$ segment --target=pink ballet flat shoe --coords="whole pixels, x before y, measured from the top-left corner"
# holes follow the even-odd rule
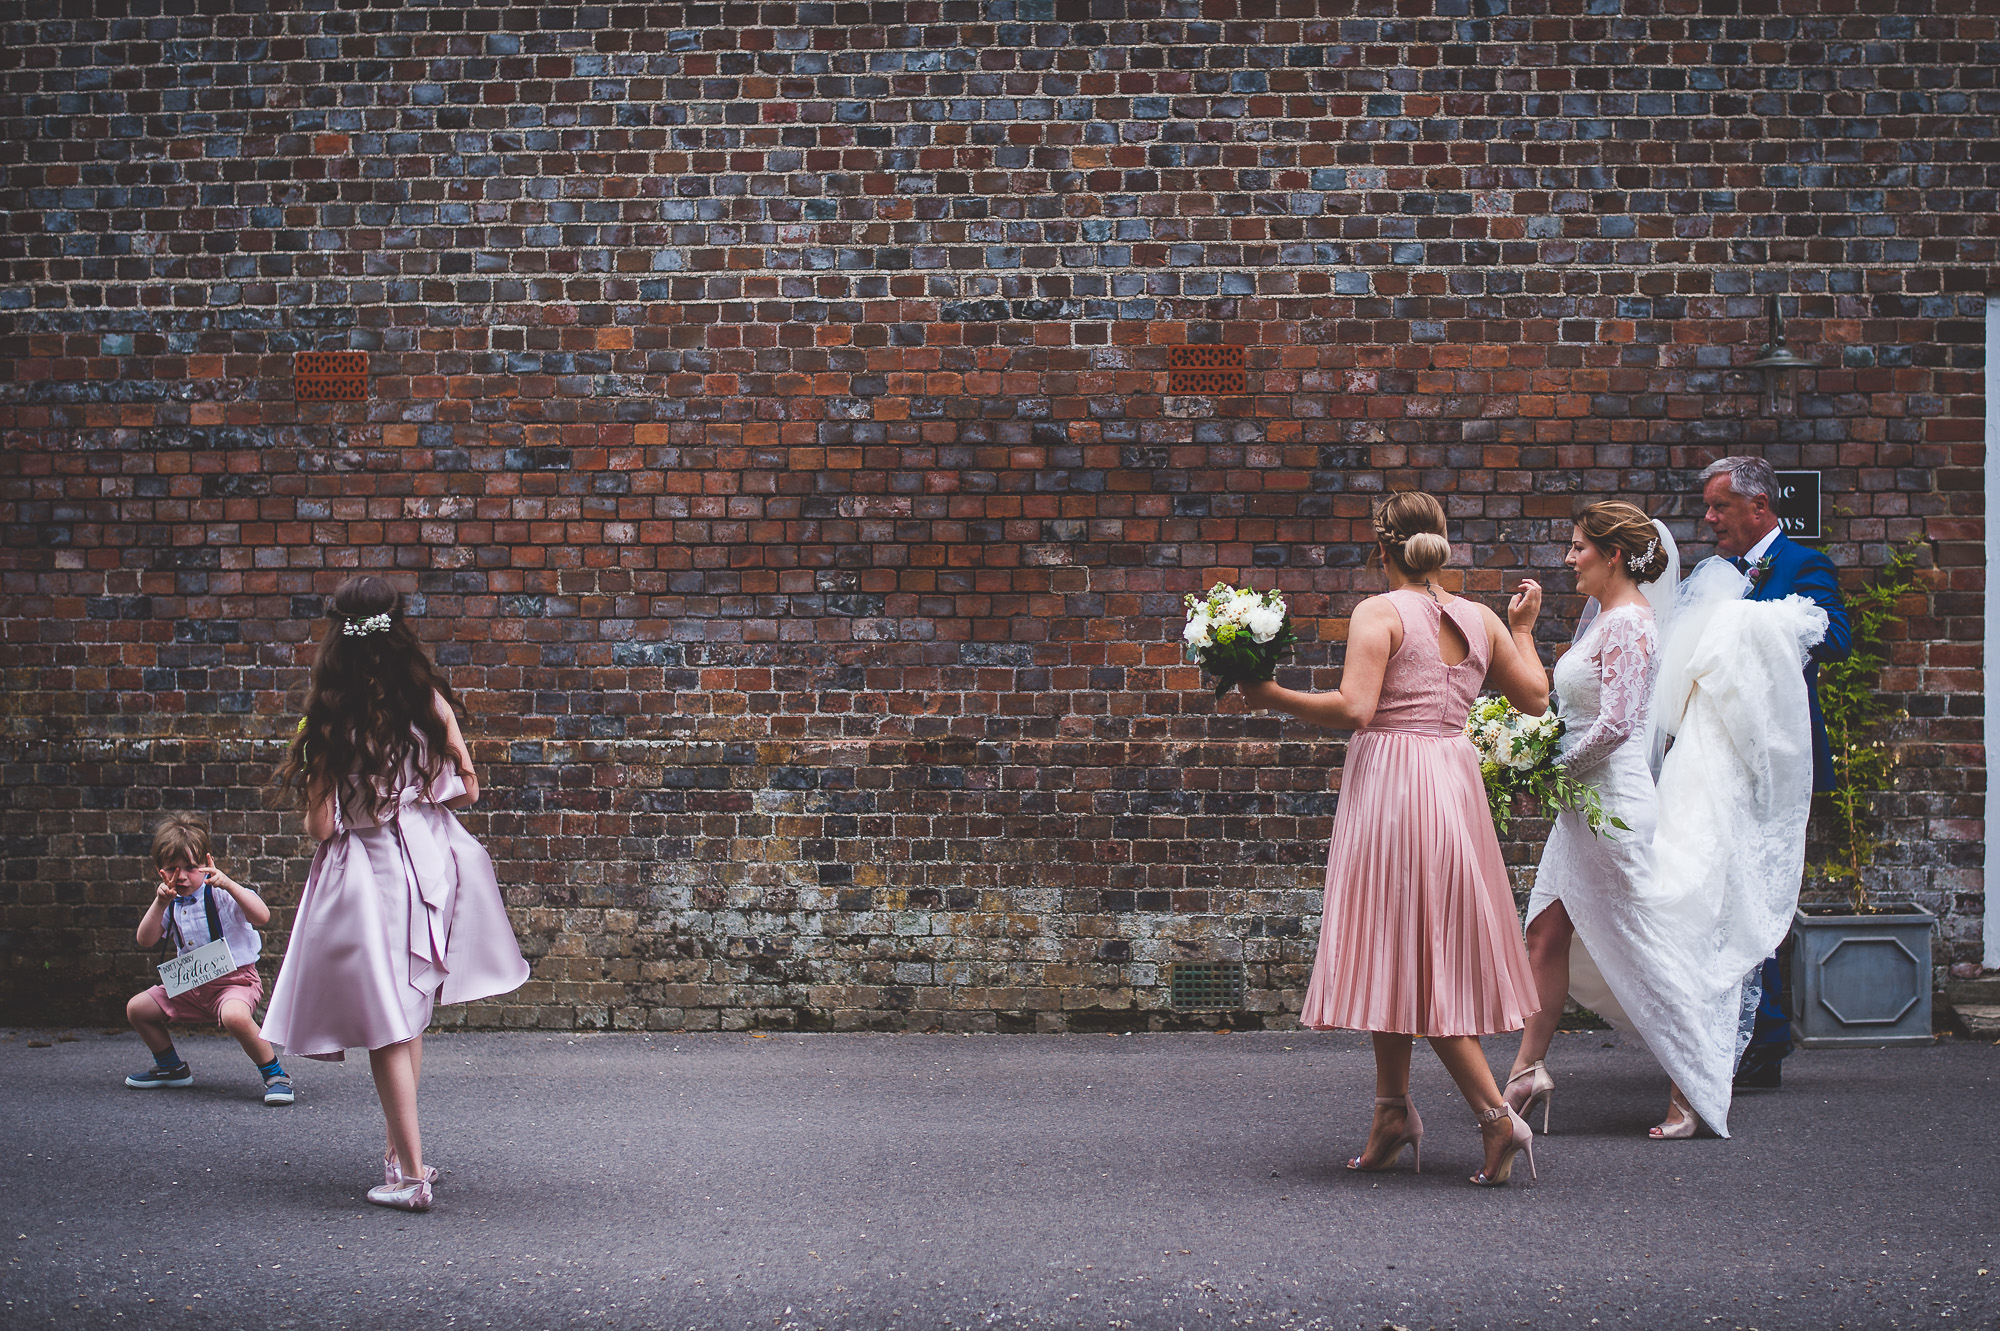
[[[1553,1080],[1542,1061],[1537,1061],[1513,1076],[1507,1085],[1503,1096],[1513,1111],[1525,1120],[1531,1116],[1534,1108],[1538,1105],[1543,1109],[1543,1135],[1548,1133],[1554,1086]]]
[[[1480,1186],[1502,1186],[1509,1182],[1515,1157],[1519,1152],[1526,1151],[1532,1178],[1539,1179],[1535,1166],[1532,1141],[1534,1133],[1528,1124],[1505,1102],[1475,1116],[1483,1137],[1486,1125],[1506,1119],[1511,1122],[1511,1136],[1493,1171],[1483,1170],[1471,1177],[1471,1182]]]
[[[371,1204],[414,1212],[427,1212],[433,1205],[433,1192],[429,1179],[411,1179],[399,1173],[394,1184],[386,1183],[368,1190],[366,1197]]]
[[[1378,1107],[1402,1107],[1407,1111],[1404,1131],[1391,1145],[1389,1152],[1379,1163],[1365,1163],[1366,1155],[1358,1155],[1347,1160],[1347,1169],[1365,1172],[1383,1172],[1395,1166],[1401,1158],[1403,1146],[1407,1145],[1412,1149],[1413,1172],[1421,1173],[1421,1141],[1424,1126],[1408,1094],[1402,1097],[1377,1097],[1374,1104]]]
[[[396,1188],[403,1179],[398,1162],[393,1152],[385,1154],[383,1161],[384,1187]],[[434,1166],[426,1165],[423,1170],[423,1181],[428,1184],[435,1184],[439,1178],[439,1172]]]

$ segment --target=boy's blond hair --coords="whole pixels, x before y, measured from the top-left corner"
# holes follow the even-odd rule
[[[157,868],[166,868],[182,864],[201,867],[212,853],[210,834],[204,823],[191,813],[176,813],[163,819],[155,826],[152,844],[152,857]]]

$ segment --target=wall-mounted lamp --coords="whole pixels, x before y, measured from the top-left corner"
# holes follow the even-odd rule
[[[1765,391],[1765,410],[1771,416],[1788,416],[1796,414],[1799,372],[1817,368],[1814,362],[1799,356],[1786,345],[1778,295],[1774,293],[1768,297],[1768,342],[1748,367],[1760,371]]]

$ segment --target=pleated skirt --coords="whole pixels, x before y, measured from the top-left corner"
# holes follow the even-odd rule
[[[1305,1026],[1429,1036],[1483,1035],[1518,1030],[1539,1004],[1507,875],[1481,781],[1476,752],[1464,735],[1362,730],[1350,741],[1329,855],[1319,947],[1300,1018]]]

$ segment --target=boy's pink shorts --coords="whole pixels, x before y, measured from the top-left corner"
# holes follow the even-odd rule
[[[163,986],[157,985],[145,991],[170,1022],[189,1023],[220,1022],[220,1009],[224,1002],[234,1000],[246,1002],[253,1010],[263,997],[263,986],[255,963],[242,967],[205,984],[169,998]]]

